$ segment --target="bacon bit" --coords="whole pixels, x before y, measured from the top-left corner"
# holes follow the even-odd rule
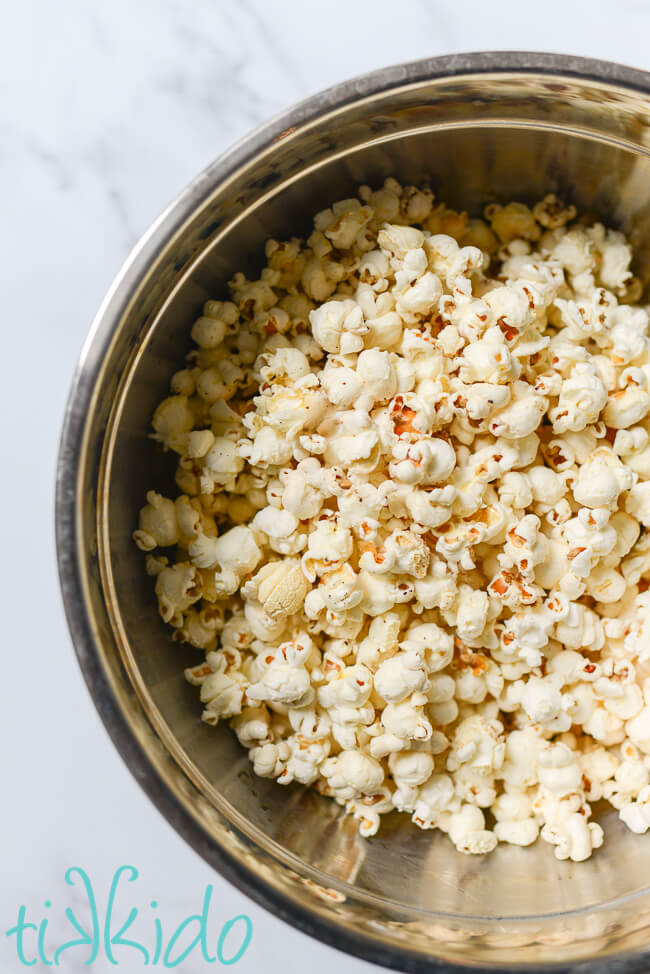
[[[278,330],[272,322],[268,322],[264,327],[264,331],[269,335],[276,334]]]
[[[589,674],[595,673],[596,667],[592,662],[584,666],[584,671]]]
[[[272,655],[268,655],[270,656],[265,657],[265,662],[266,664],[270,664],[273,662],[274,658]]]

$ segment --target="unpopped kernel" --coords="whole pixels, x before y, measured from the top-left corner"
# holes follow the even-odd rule
[[[259,775],[314,786],[353,814],[364,837],[376,833],[383,815],[397,808],[422,828],[441,828],[461,852],[484,854],[501,842],[527,846],[541,836],[560,859],[585,860],[604,840],[589,803],[606,798],[635,833],[650,829],[650,462],[649,317],[630,269],[631,249],[622,234],[577,217],[575,209],[549,195],[531,209],[519,202],[487,206],[483,221],[446,208],[430,192],[389,179],[317,214],[308,240],[267,241],[266,265],[257,281],[236,273],[228,301],[208,300],[190,331],[195,345],[153,417],[153,439],[178,455],[176,500],[149,490],[134,539],[146,554],[162,617],[174,628],[173,638],[205,654],[185,675],[199,689],[205,722],[229,721]]]

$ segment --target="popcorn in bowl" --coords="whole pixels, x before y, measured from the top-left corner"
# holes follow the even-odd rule
[[[531,209],[519,203],[487,206],[484,220],[471,220],[435,201],[432,192],[388,181],[317,214],[309,240],[267,241],[266,265],[257,281],[234,275],[230,301],[207,301],[191,332],[195,347],[153,416],[153,439],[178,455],[176,500],[149,491],[134,538],[154,579],[159,608],[175,639],[205,654],[185,675],[198,688],[207,724],[229,721],[258,775],[315,787],[354,815],[364,836],[372,836],[391,809],[408,813],[419,828],[441,828],[462,853],[485,854],[501,842],[527,846],[541,836],[560,859],[585,860],[604,840],[590,805],[604,798],[635,833],[650,829],[650,418],[648,314],[630,270],[631,250],[622,234],[577,217],[576,211],[550,195]]]

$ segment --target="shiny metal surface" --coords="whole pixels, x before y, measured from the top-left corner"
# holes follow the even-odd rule
[[[498,53],[455,56],[393,67],[320,93],[252,134],[206,170],[159,219],[132,253],[103,303],[84,347],[70,396],[59,458],[56,513],[59,565],[66,610],[80,664],[100,714],[129,767],[164,815],[207,861],[259,903],[306,932],[356,955],[403,971],[528,970],[633,972],[650,970],[650,839],[631,835],[611,813],[605,813],[606,845],[586,864],[559,863],[544,842],[529,850],[503,846],[487,858],[463,857],[443,836],[414,829],[406,816],[393,815],[376,838],[365,842],[336,805],[312,792],[253,778],[245,753],[227,727],[210,728],[200,722],[198,697],[182,679],[182,667],[197,662],[197,651],[173,643],[157,615],[152,585],[130,536],[147,488],[172,483],[172,461],[157,453],[146,437],[154,405],[165,395],[169,378],[187,349],[189,325],[207,297],[222,297],[232,272],[261,265],[264,239],[303,232],[315,210],[366,182],[375,184],[389,174],[409,183],[430,182],[440,199],[474,212],[487,200],[534,199],[553,191],[628,231],[638,252],[637,273],[650,280],[650,76],[611,64],[551,55]]]

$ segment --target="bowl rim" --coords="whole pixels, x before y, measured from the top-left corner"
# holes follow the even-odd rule
[[[207,834],[173,794],[130,727],[104,670],[88,610],[84,577],[78,550],[83,537],[77,501],[85,430],[97,378],[114,333],[128,305],[130,297],[157,254],[219,185],[248,161],[298,128],[333,110],[367,97],[421,82],[460,75],[493,74],[563,76],[612,84],[650,96],[650,73],[613,62],[563,54],[521,51],[489,51],[452,54],[390,65],[339,83],[305,98],[252,130],[203,169],[160,214],[128,254],[98,309],[82,347],[70,387],[59,444],[55,491],[55,532],[59,580],[66,618],[76,656],[94,705],[116,749],[152,803],[175,830],[221,876],[264,909],[316,940],[366,961],[398,971],[461,974],[507,971],[511,974],[580,974],[633,974],[647,970],[647,952],[637,950],[608,954],[604,957],[565,963],[492,964],[488,967],[460,964],[376,940],[366,933],[344,927],[273,888]]]

